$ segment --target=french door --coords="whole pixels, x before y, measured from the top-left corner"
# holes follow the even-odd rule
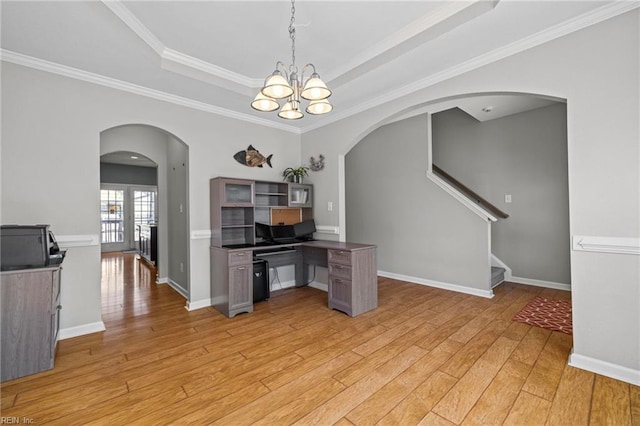
[[[157,190],[155,186],[143,186],[108,184],[101,184],[101,248],[103,252],[114,251],[122,251],[136,249],[139,238],[138,225],[143,224],[157,223]]]

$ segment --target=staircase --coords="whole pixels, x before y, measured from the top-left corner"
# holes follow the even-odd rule
[[[491,288],[495,287],[504,281],[504,274],[506,270],[504,268],[498,267],[493,267],[492,265],[491,270]]]

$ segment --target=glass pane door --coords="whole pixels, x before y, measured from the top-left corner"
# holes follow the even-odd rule
[[[121,189],[101,189],[101,243],[123,243],[125,240],[124,201],[125,197],[125,191]]]
[[[138,249],[139,233],[138,224],[157,224],[157,188],[153,186],[103,184],[101,188],[101,250],[104,252],[134,250]]]

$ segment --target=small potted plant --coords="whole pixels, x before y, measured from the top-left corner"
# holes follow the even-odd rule
[[[309,167],[304,166],[300,166],[296,168],[288,167],[282,172],[283,180],[292,182],[297,183],[303,183],[304,176],[308,176]]]

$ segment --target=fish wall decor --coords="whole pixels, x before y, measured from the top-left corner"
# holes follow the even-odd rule
[[[251,167],[258,167],[262,168],[265,163],[272,168],[271,160],[273,155],[273,153],[267,157],[265,157],[257,150],[250,144],[247,149],[242,151],[237,152],[233,158],[241,164]]]

